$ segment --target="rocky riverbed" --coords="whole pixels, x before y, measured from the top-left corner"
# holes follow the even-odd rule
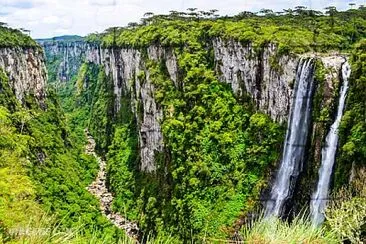
[[[138,239],[139,235],[139,229],[136,223],[129,221],[119,213],[113,212],[111,207],[113,200],[113,195],[109,191],[106,184],[106,161],[97,155],[95,151],[95,146],[96,144],[94,139],[86,129],[85,132],[87,138],[86,153],[95,157],[98,162],[99,166],[99,171],[97,177],[87,189],[91,193],[99,199],[100,203],[100,208],[103,214],[116,226],[121,229],[125,230],[128,236],[136,240]]]

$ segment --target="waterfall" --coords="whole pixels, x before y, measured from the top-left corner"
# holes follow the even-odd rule
[[[298,67],[297,72],[293,102],[287,129],[286,136],[281,164],[276,176],[276,179],[271,191],[270,198],[266,203],[265,216],[279,216],[283,214],[283,207],[286,201],[291,197],[296,180],[298,175],[301,170],[304,159],[305,149],[308,136],[308,131],[311,118],[311,109],[312,95],[314,83],[314,79],[313,75],[314,71],[314,64],[313,59],[301,59]]]
[[[316,190],[313,194],[311,204],[310,206],[311,210],[311,215],[312,221],[314,225],[320,225],[324,220],[324,212],[327,202],[329,191],[330,181],[333,167],[335,160],[336,153],[338,141],[338,129],[343,113],[348,86],[348,80],[350,76],[351,70],[349,63],[345,62],[342,66],[342,74],[343,84],[340,91],[339,101],[336,118],[330,129],[329,133],[327,134],[326,139],[325,145],[322,149],[322,159],[321,166],[319,170],[319,178]]]

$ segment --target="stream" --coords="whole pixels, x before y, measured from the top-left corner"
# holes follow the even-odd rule
[[[139,238],[139,229],[136,223],[129,221],[119,213],[112,212],[112,207],[113,197],[112,193],[108,189],[106,183],[106,161],[97,155],[95,151],[95,146],[96,144],[94,139],[86,128],[85,132],[87,139],[87,143],[85,151],[89,155],[93,155],[96,159],[99,165],[99,169],[98,174],[96,178],[87,189],[90,193],[94,195],[99,200],[100,204],[100,208],[104,216],[108,218],[115,226],[125,231],[128,236],[136,240]]]

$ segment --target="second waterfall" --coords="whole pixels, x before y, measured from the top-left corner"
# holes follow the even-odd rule
[[[342,66],[342,74],[343,84],[340,91],[339,102],[336,117],[334,122],[331,127],[326,139],[325,145],[322,149],[322,158],[321,167],[319,170],[319,179],[317,184],[317,188],[312,197],[311,206],[311,213],[312,221],[316,226],[322,223],[324,219],[324,212],[326,205],[328,196],[331,177],[333,170],[338,142],[338,128],[340,124],[345,104],[348,87],[348,80],[350,76],[351,70],[349,63],[345,62]]]
[[[292,106],[288,123],[282,158],[280,167],[277,173],[275,181],[271,191],[270,198],[266,204],[265,214],[267,217],[272,216],[281,216],[284,211],[284,206],[287,200],[291,197],[296,180],[301,170],[305,154],[305,149],[307,141],[309,128],[311,117],[311,101],[314,85],[314,60],[310,58],[305,58],[300,60],[300,62],[298,66]]]

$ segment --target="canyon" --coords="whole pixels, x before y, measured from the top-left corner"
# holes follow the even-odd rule
[[[309,85],[306,93],[296,100],[295,88],[300,85],[301,75],[307,75],[311,79],[315,79],[315,59],[320,61],[325,70],[324,94],[320,94],[323,104],[331,104],[335,102],[337,88],[342,81],[342,73],[341,68],[347,59],[341,55],[333,54],[328,56],[313,54],[279,56],[275,45],[270,44],[258,53],[250,44],[245,46],[232,40],[226,41],[218,38],[212,40],[211,44],[214,52],[215,70],[222,82],[229,84],[238,98],[246,96],[250,96],[257,109],[267,114],[278,123],[297,127],[289,127],[284,145],[284,157],[295,157],[287,160],[293,165],[286,165],[286,158],[278,167],[279,171],[272,174],[272,181],[277,177],[277,181],[283,182],[281,196],[274,193],[279,190],[279,185],[273,181],[272,191],[267,202],[267,214],[280,216],[287,212],[283,208],[285,203],[290,204],[295,187],[298,183],[297,178],[302,172],[305,162],[304,154],[309,150],[319,151],[321,146],[319,142],[314,143],[314,132],[318,124],[311,119],[312,110],[311,105],[315,87],[321,85],[316,79],[313,84]],[[87,42],[55,43],[42,43],[47,59],[51,60],[59,57],[62,61],[59,65],[57,73],[59,82],[67,82],[67,77],[71,70],[74,75],[84,61],[102,66],[106,74],[112,77],[113,82],[114,106],[115,115],[121,108],[121,97],[130,93],[130,106],[138,125],[140,161],[139,170],[146,172],[153,172],[158,169],[154,162],[154,154],[164,151],[163,135],[161,130],[162,110],[154,98],[155,88],[149,77],[149,72],[143,59],[141,50],[117,48],[107,49]],[[173,50],[157,45],[146,47],[147,59],[165,63],[170,78],[176,88],[184,85],[179,78],[179,66]],[[299,105],[302,109],[296,112],[294,101],[307,101],[307,106]],[[269,213],[273,201],[280,201],[281,205],[277,205],[273,213]],[[309,64],[310,71],[302,71],[302,65]],[[142,115],[138,115],[138,104],[142,104]],[[290,135],[291,131],[301,133],[296,138]],[[290,145],[303,151],[296,153],[293,148],[285,148]],[[141,72],[146,73],[146,81],[141,80]],[[292,110],[298,115],[289,115]],[[305,193],[311,198],[311,191]],[[317,183],[312,181],[309,185]],[[309,187],[314,190],[314,185]]]
[[[137,24],[132,23],[125,27],[112,27],[101,33],[94,33],[84,37],[73,35],[34,40],[23,32],[0,24],[0,157],[0,184],[2,188],[0,203],[0,240],[25,242],[32,237],[34,228],[45,229],[49,235],[37,237],[39,242],[53,243],[57,237],[62,242],[86,243],[91,241],[107,243],[167,243],[264,242],[268,243],[301,242],[338,243],[342,241],[359,242],[364,238],[365,215],[364,200],[365,123],[364,54],[365,49],[364,8],[336,12],[334,16],[298,9],[293,13],[262,15],[243,13],[233,16],[215,17],[214,12],[190,10],[189,14],[173,11],[167,15],[148,14]],[[31,231],[27,234],[15,231],[28,225]]]

